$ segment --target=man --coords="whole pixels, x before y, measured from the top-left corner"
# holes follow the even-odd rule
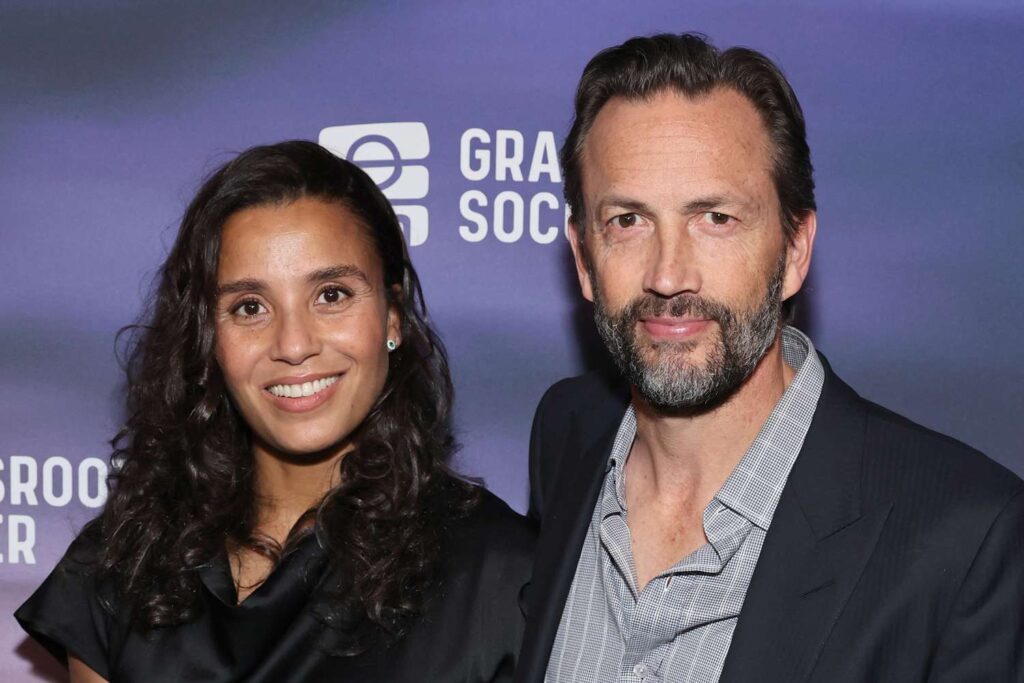
[[[560,382],[548,391],[537,410],[531,444],[531,513],[541,528],[534,578],[525,596],[528,624],[517,680],[522,681],[936,682],[1024,680],[1024,482],[979,453],[863,400],[836,376],[805,334],[785,325],[786,301],[800,289],[809,269],[816,229],[811,163],[800,106],[781,72],[764,56],[744,48],[719,52],[698,35],[638,37],[598,54],[586,68],[577,92],[575,122],[562,150],[572,249],[584,298],[592,301],[599,332],[629,387],[621,395],[592,375]]]

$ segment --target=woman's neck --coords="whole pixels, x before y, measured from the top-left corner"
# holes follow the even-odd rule
[[[293,527],[306,512],[318,506],[328,492],[340,482],[340,461],[351,448],[344,449],[325,457],[305,459],[283,457],[257,444],[254,448],[255,482],[254,491],[258,508],[257,530],[283,544]]]

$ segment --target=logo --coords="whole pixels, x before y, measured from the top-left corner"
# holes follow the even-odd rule
[[[426,241],[429,230],[428,213],[426,207],[408,201],[424,199],[429,189],[429,173],[426,166],[412,162],[423,160],[428,156],[430,147],[427,128],[423,122],[395,122],[325,127],[319,134],[319,144],[334,154],[358,165],[375,181],[386,197],[390,200],[410,246],[418,246]]]

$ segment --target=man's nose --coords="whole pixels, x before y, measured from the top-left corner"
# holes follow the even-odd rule
[[[314,328],[314,322],[307,311],[291,311],[282,314],[277,317],[274,343],[272,354],[274,360],[281,360],[293,365],[299,365],[320,352],[320,343],[319,338]]]
[[[692,237],[684,224],[675,222],[657,225],[654,237],[650,242],[647,268],[644,281],[644,289],[649,293],[665,298],[671,298],[684,293],[696,293],[700,291],[701,278],[696,259],[696,246]]]

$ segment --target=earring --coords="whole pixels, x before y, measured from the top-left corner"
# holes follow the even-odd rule
[[[392,339],[388,339],[386,342],[386,346],[389,353],[395,351],[398,345],[396,341]]]

